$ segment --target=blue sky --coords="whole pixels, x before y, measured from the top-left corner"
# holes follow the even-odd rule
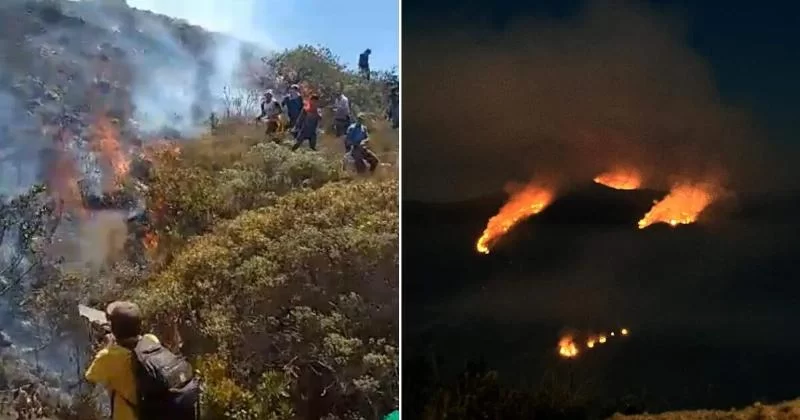
[[[359,54],[366,48],[372,48],[371,64],[374,69],[388,69],[399,64],[399,0],[342,0],[334,2],[321,0],[127,0],[129,6],[183,19],[213,31],[228,33],[245,40],[255,42],[272,49],[290,48],[300,44],[321,44],[329,48],[349,66],[354,67]]]

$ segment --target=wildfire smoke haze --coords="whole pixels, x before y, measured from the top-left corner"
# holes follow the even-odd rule
[[[492,246],[506,233],[514,226],[520,222],[544,210],[554,199],[553,191],[535,184],[528,184],[522,187],[510,187],[511,195],[508,201],[499,211],[496,215],[490,218],[483,233],[477,242],[476,247],[477,251],[484,254],[488,254]]]

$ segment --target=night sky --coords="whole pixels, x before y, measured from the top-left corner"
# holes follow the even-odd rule
[[[796,178],[789,167],[783,167],[778,173],[766,172],[786,163],[787,151],[776,149],[797,143],[800,85],[800,56],[797,45],[800,40],[800,5],[793,2],[770,2],[767,8],[760,2],[699,2],[681,1],[620,2],[592,2],[596,9],[626,9],[647,17],[637,24],[645,26],[653,22],[662,27],[656,30],[641,29],[643,39],[669,37],[670,50],[683,49],[680,54],[695,54],[692,58],[681,57],[665,64],[664,71],[688,65],[708,65],[708,69],[688,70],[689,78],[708,79],[709,88],[716,91],[699,99],[735,109],[745,117],[733,117],[739,123],[746,118],[747,128],[733,128],[733,124],[719,123],[735,132],[722,134],[711,150],[731,148],[724,142],[741,135],[743,143],[767,143],[770,150],[756,152],[735,148],[730,155],[756,155],[765,159],[746,169],[731,169],[752,178],[750,171],[768,179],[757,181],[762,184],[778,177]],[[405,113],[404,129],[408,137],[418,139],[404,144],[405,196],[436,201],[478,196],[500,188],[499,182],[449,197],[437,193],[431,183],[452,175],[444,184],[452,184],[476,156],[486,156],[480,150],[464,158],[448,159],[449,154],[464,140],[442,139],[462,135],[445,123],[434,127],[422,121],[414,110],[423,109],[433,119],[436,112],[417,102],[436,103],[443,113],[454,102],[463,103],[461,91],[469,92],[470,86],[453,87],[447,81],[458,76],[458,70],[440,70],[442,66],[459,66],[451,61],[471,55],[465,45],[471,42],[486,49],[506,48],[524,38],[526,43],[535,44],[546,26],[564,27],[558,41],[550,41],[549,49],[558,50],[558,43],[570,38],[567,27],[583,25],[574,21],[587,8],[584,1],[453,1],[426,2],[411,0],[403,2],[404,81],[408,89],[404,95]],[[430,42],[456,36],[468,40],[453,49],[430,46]],[[492,128],[497,138],[482,140],[500,145],[508,135],[504,130],[508,124]],[[653,82],[666,86],[676,79],[658,79],[658,67],[641,68],[641,73],[655,73]],[[563,84],[559,94],[579,97],[582,93],[568,82]],[[480,66],[499,59],[482,57],[478,49],[469,59]],[[536,106],[548,106],[547,102],[532,101],[530,108],[515,108],[514,112],[536,113]],[[505,80],[487,75],[485,83],[497,85],[498,94],[503,91]],[[635,48],[638,29],[629,27],[628,42]],[[476,119],[470,113],[453,110],[458,119]],[[569,63],[581,63],[581,53],[573,52]],[[486,102],[486,92],[479,89],[481,95],[473,100]],[[517,39],[503,38],[505,34],[517,30]],[[436,147],[444,141],[453,141],[453,147]],[[423,83],[438,76],[444,79],[436,83]],[[517,172],[514,177],[525,178],[531,174]],[[611,27],[627,21],[618,17]],[[716,116],[719,112],[709,111],[707,102],[701,106]],[[524,155],[525,148],[511,152]],[[678,106],[690,110],[692,103]],[[631,137],[639,137],[640,132],[635,130]],[[739,165],[725,161],[722,166]],[[582,38],[591,42],[592,34]],[[694,152],[682,151],[681,156]],[[764,157],[769,153],[778,157]]]

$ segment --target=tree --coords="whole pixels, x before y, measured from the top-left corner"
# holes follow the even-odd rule
[[[307,93],[315,93],[320,95],[322,106],[331,104],[337,92],[342,91],[350,98],[354,111],[382,115],[387,105],[387,96],[391,87],[399,85],[396,70],[376,72],[372,80],[366,80],[357,73],[346,68],[331,50],[322,46],[303,45],[298,47],[280,52],[262,59],[262,66],[252,70],[256,76],[253,83],[261,89],[272,88],[282,92],[291,84],[299,84],[305,87]]]

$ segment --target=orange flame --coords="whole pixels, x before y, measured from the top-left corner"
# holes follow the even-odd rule
[[[301,91],[301,95],[303,99],[303,108],[306,112],[311,111],[311,107],[312,107],[310,99],[311,95],[313,95],[313,91],[310,86],[305,81],[300,84]]]
[[[586,350],[594,349],[596,347],[600,344],[606,344],[612,337],[623,336],[628,336],[630,331],[626,328],[622,328],[619,333],[612,331],[607,334],[603,333],[599,334],[587,334],[585,341],[582,341],[585,345]],[[560,339],[558,345],[559,349],[559,353],[562,357],[573,358],[577,356],[581,351],[573,335],[566,335]]]
[[[566,358],[573,358],[577,356],[579,352],[578,348],[571,336],[566,336],[561,339],[558,344],[559,354]]]
[[[106,117],[101,117],[96,120],[94,127],[93,136],[95,151],[99,152],[112,174],[112,178],[107,181],[104,187],[108,191],[120,186],[122,183],[130,168],[130,161],[123,151],[119,141],[119,133]]]
[[[152,252],[158,247],[159,241],[158,235],[155,232],[147,231],[142,239],[143,245],[148,252]]]
[[[714,199],[714,194],[715,188],[709,184],[681,184],[672,188],[669,194],[663,199],[655,203],[651,210],[638,222],[639,229],[643,229],[655,223],[666,223],[673,227],[682,224],[689,224],[695,222],[700,214]]]
[[[552,191],[535,185],[527,185],[520,190],[512,194],[509,200],[500,210],[497,215],[493,216],[488,222],[486,227],[482,235],[477,242],[476,247],[477,251],[484,254],[488,254],[490,247],[494,243],[514,226],[521,221],[533,215],[540,213],[548,205],[552,202],[554,196]]]
[[[53,197],[57,203],[57,212],[69,212],[74,216],[81,217],[85,216],[82,197],[78,181],[78,173],[73,156],[66,148],[66,142],[69,135],[68,131],[61,129],[54,133],[54,143],[55,159],[47,174],[47,184],[51,191]]]
[[[642,184],[642,176],[637,170],[630,168],[619,168],[603,173],[594,178],[594,182],[614,189],[623,190],[635,190],[640,188]]]

